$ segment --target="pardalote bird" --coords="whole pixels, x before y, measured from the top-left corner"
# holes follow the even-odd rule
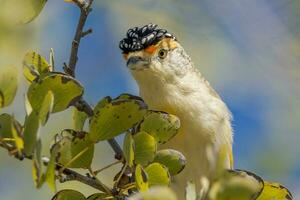
[[[233,133],[231,125],[231,113],[225,104],[217,93],[194,65],[191,59],[180,43],[177,38],[164,29],[160,29],[156,24],[149,24],[142,27],[137,27],[129,29],[125,38],[121,41],[119,46],[122,51],[123,56],[132,75],[138,84],[140,95],[152,110],[164,111],[179,117],[181,124],[179,132],[176,136],[163,146],[177,150],[183,153],[187,160],[186,168],[178,175],[174,181],[175,192],[183,193],[187,181],[192,180],[199,184],[200,177],[204,176],[209,178],[213,175],[215,167],[214,159],[217,158],[221,150],[225,152],[224,168],[233,168],[232,146],[233,140]]]

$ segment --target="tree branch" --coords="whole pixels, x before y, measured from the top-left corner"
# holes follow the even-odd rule
[[[86,1],[82,0],[73,0],[74,3],[79,7],[80,11],[80,17],[78,22],[76,31],[72,44],[71,52],[68,66],[64,68],[65,72],[66,70],[68,74],[74,77],[75,77],[75,69],[78,58],[78,51],[81,40],[81,39],[83,36],[84,31],[83,30],[88,16],[91,10],[91,6],[93,2],[93,0],[91,0],[87,3]]]
[[[111,193],[111,189],[109,188],[104,184],[98,180],[92,177],[86,176],[84,176],[68,168],[65,168],[62,172],[63,174],[67,176],[72,177],[72,180],[75,180],[90,186],[96,189],[109,194]],[[11,154],[11,152],[15,149],[12,145],[0,142],[0,147],[4,148],[5,149]],[[20,160],[22,160],[25,158],[31,160],[32,160],[32,157],[30,157],[23,155],[15,154],[15,157]],[[49,162],[49,158],[45,157],[43,157],[42,160],[44,165],[47,166]],[[59,164],[56,163],[56,171],[59,171],[64,167]]]
[[[65,62],[64,65],[64,70],[65,72],[73,77],[75,77],[75,71],[78,58],[78,51],[80,43],[82,38],[91,33],[92,33],[92,29],[89,29],[86,31],[83,30],[88,16],[91,11],[91,7],[93,2],[93,0],[89,0],[89,3],[84,0],[73,0],[74,3],[79,7],[80,11],[80,15],[72,45],[69,61],[68,66]],[[88,116],[92,116],[93,114],[93,110],[91,106],[82,98],[73,105],[80,111],[81,111],[85,112]],[[115,152],[115,158],[121,160],[123,156],[123,152],[121,148],[114,138],[107,141]]]
[[[72,177],[71,181],[72,180],[75,180],[90,186],[101,191],[109,194],[111,193],[111,189],[110,189],[104,184],[99,180],[92,177],[86,176],[80,174],[75,171],[68,168],[63,168],[65,169],[61,172],[67,176]],[[49,158],[45,157],[42,158],[44,165],[48,165],[49,161]],[[56,163],[56,170],[59,171],[64,167]]]

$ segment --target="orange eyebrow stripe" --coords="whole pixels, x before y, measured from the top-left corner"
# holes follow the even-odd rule
[[[152,45],[148,47],[144,50],[148,53],[151,54],[153,54],[157,49],[158,48],[154,45]]]

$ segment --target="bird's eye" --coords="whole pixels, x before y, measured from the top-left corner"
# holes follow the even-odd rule
[[[167,50],[163,49],[162,49],[158,52],[158,56],[162,59],[164,59],[167,55]]]

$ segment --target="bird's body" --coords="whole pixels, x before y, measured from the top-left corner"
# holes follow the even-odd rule
[[[150,109],[164,111],[178,116],[181,122],[181,127],[179,133],[171,140],[163,146],[181,151],[185,156],[187,160],[187,164],[183,172],[176,177],[175,182],[176,191],[182,192],[187,181],[192,180],[198,182],[201,176],[211,177],[214,172],[215,166],[215,161],[221,149],[225,149],[226,154],[225,163],[226,168],[232,168],[232,138],[231,115],[225,104],[193,64],[191,60],[177,40],[168,35],[170,37],[164,37],[150,45],[143,45],[146,47],[133,51],[125,52],[124,56],[127,61],[127,65],[138,84],[141,96],[145,101],[149,105]]]

